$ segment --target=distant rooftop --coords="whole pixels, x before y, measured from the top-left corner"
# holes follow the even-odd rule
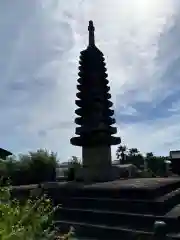
[[[180,157],[180,150],[173,150],[172,152],[171,150],[169,154],[171,159],[179,159]]]
[[[7,155],[8,156],[13,154],[9,151],[2,148],[0,148],[0,158],[5,159],[6,159]]]

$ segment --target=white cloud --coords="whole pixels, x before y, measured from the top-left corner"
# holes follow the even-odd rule
[[[170,55],[168,42],[170,38],[165,35],[176,21],[176,15],[179,10],[179,5],[177,1],[159,0],[138,0],[134,1],[126,0],[98,0],[94,1],[86,0],[52,1],[48,0],[38,1],[18,0],[14,2],[6,0],[6,4],[0,3],[0,10],[1,25],[0,33],[4,40],[0,39],[0,48],[3,58],[0,62],[0,75],[2,80],[0,102],[2,106],[2,121],[0,125],[2,146],[16,152],[36,149],[41,146],[58,152],[61,159],[65,160],[72,155],[80,155],[81,149],[71,146],[69,140],[74,135],[75,101],[77,75],[78,71],[79,52],[87,46],[87,26],[90,19],[94,19],[97,46],[103,51],[106,59],[113,101],[118,113],[118,106],[122,105],[126,108],[126,113],[132,110],[131,104],[135,102],[151,102],[156,106],[157,102],[166,97],[170,89],[169,82],[163,82],[162,76],[174,58]],[[169,119],[159,120],[152,122],[137,123],[132,125],[123,124],[119,126],[120,134],[128,146],[137,147],[143,151],[153,151],[166,154],[169,150],[167,144],[178,140],[170,146],[178,147],[179,140],[178,135],[179,129],[177,116]],[[165,55],[163,59],[158,59],[160,53]],[[10,39],[9,34],[13,29],[14,35]],[[9,18],[11,11],[15,14]],[[171,47],[173,48],[172,40],[171,38]]]

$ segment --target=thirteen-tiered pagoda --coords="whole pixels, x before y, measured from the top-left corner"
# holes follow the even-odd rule
[[[77,146],[82,146],[83,150],[83,162],[84,168],[89,169],[93,166],[93,172],[95,167],[96,169],[103,168],[107,170],[111,165],[111,150],[109,146],[119,144],[121,141],[121,139],[112,135],[117,133],[116,127],[110,126],[115,123],[115,119],[113,117],[114,112],[111,108],[113,104],[109,99],[111,98],[111,94],[109,92],[110,88],[108,85],[107,75],[105,65],[103,53],[96,47],[95,43],[93,22],[89,20],[89,44],[86,50],[82,51],[80,57],[79,76],[77,88],[79,91],[76,95],[79,100],[76,100],[76,104],[79,108],[75,110],[75,113],[80,116],[75,119],[75,123],[81,126],[75,129],[78,136],[71,138],[71,144]]]

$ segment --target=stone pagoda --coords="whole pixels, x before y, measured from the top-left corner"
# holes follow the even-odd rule
[[[110,88],[108,85],[107,75],[103,53],[96,47],[95,42],[93,21],[89,21],[89,25],[88,29],[89,33],[89,44],[86,50],[82,51],[80,55],[79,77],[77,88],[79,91],[76,95],[78,100],[74,101],[79,108],[75,110],[75,113],[80,116],[75,119],[75,123],[81,126],[76,128],[76,133],[78,136],[71,138],[71,144],[73,145],[82,147],[82,151],[83,169],[77,174],[82,180],[99,181],[113,180],[114,172],[111,163],[111,145],[116,145],[120,143],[121,139],[112,135],[117,133],[117,128],[112,126],[115,122],[115,118],[112,118],[114,112],[111,108],[113,104],[110,100],[111,96],[109,92]]]

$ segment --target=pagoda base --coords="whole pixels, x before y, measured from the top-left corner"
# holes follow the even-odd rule
[[[120,179],[120,172],[119,168],[115,167],[116,166],[111,166],[111,167],[104,169],[98,169],[94,170],[92,167],[91,169],[83,167],[76,172],[75,177],[75,181],[87,183],[105,182],[111,181],[115,180]]]
[[[75,179],[87,182],[100,182],[111,181],[116,179],[119,178],[119,173],[118,169],[113,167],[111,163],[111,147],[106,145],[105,146],[89,147],[83,147],[82,149],[83,167],[76,172]]]

